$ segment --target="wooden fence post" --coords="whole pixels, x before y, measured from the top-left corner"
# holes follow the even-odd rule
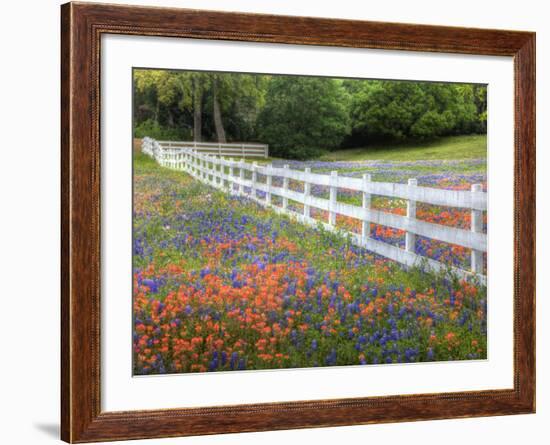
[[[415,247],[416,237],[414,233],[406,231],[406,240],[405,245],[406,251],[415,253]],[[409,199],[407,202],[407,217],[411,219],[416,219],[416,201]],[[417,186],[417,179],[412,178],[408,180],[408,186]]]
[[[200,170],[202,161],[200,157],[199,156],[198,151],[196,154],[195,152],[196,166],[196,178],[199,180],[201,180],[202,176],[202,171]]]
[[[471,268],[472,272],[479,274],[483,274],[483,253],[484,252],[472,249],[471,252]],[[477,233],[482,232],[483,224],[483,212],[480,210],[472,209],[471,214],[471,231]],[[472,184],[471,189],[472,193],[482,192],[482,184]]]
[[[233,182],[234,172],[234,161],[232,160],[230,160],[229,171],[229,179],[228,183],[229,191],[231,194],[234,192]]]
[[[212,185],[217,188],[218,182],[218,178],[217,173],[218,175],[217,168],[217,164],[215,155],[211,155],[210,158],[211,166],[210,170],[212,175]]]
[[[288,206],[288,199],[286,195],[287,190],[288,192],[289,183],[289,179],[286,175],[283,178],[283,188],[285,196],[283,196],[282,202],[282,206],[283,210],[286,210]],[[290,165],[286,164],[284,166],[285,174],[288,170]]]
[[[365,210],[362,221],[362,228],[361,237],[363,244],[366,244],[367,239],[370,238],[370,220],[367,215],[367,211],[371,206],[371,195],[368,190],[371,179],[371,174],[363,174],[362,179],[363,183],[362,202],[362,208]]]
[[[227,190],[227,186],[228,184],[226,172],[225,161],[225,157],[222,156],[219,161],[220,163],[219,165],[220,169],[219,171],[221,184],[221,188],[225,191]]]
[[[257,172],[257,162],[253,162],[252,165],[252,170],[251,189],[251,196],[255,199],[257,198],[256,193]]]
[[[213,155],[209,157],[210,161],[211,168],[208,169],[210,170],[212,177],[212,184],[215,188],[217,186],[218,182],[217,172],[217,168],[216,157]]]
[[[240,180],[239,187],[239,194],[242,195],[244,194],[244,187],[243,183],[244,179],[244,171],[243,167],[245,163],[245,162],[244,158],[241,158],[239,168],[239,176]]]
[[[273,165],[269,164],[266,167],[266,189],[267,187],[266,194],[266,205],[269,206],[271,205],[271,201],[272,173],[272,166]]]
[[[209,161],[208,168],[209,174],[210,172],[212,179],[211,178],[211,183],[215,188],[217,183],[216,168],[215,158],[212,154],[208,159]]]
[[[336,224],[336,214],[337,192],[337,183],[338,171],[331,171],[330,177],[329,200],[329,212],[328,223],[333,226],[337,225]]]
[[[226,186],[225,173],[224,157],[223,156],[218,159],[219,163],[219,180],[220,188],[225,189]]]
[[[310,217],[310,205],[308,204],[310,196],[311,196],[311,184],[312,183],[308,182],[309,176],[311,172],[311,168],[310,167],[306,167],[304,171],[305,176],[304,187],[304,201],[303,214],[304,218],[309,219]]]

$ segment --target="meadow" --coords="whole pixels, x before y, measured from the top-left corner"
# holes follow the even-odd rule
[[[143,154],[134,154],[134,236],[133,241],[134,373],[138,375],[198,372],[482,359],[486,358],[487,295],[485,286],[401,266],[354,245],[346,237],[296,223],[245,198],[218,191],[193,179],[184,173],[164,169]],[[376,161],[363,154],[360,159],[297,161],[271,160],[274,164],[289,164],[296,169],[308,167],[318,172],[338,170],[339,174],[352,176],[370,172],[374,181],[404,182],[414,176],[420,185],[467,191],[473,183],[481,183],[486,191],[486,161],[482,156],[461,157],[455,148],[455,159],[411,159],[399,162],[379,156]],[[469,249],[417,237],[416,249],[425,255],[449,264],[468,266]],[[470,224],[469,211],[419,205],[417,218],[467,229]],[[371,236],[398,245],[404,244],[404,232],[371,224]],[[374,196],[372,207],[403,215],[406,202]],[[360,229],[354,221],[341,217],[336,224],[354,232]],[[344,193],[337,199],[354,203],[361,198],[353,193]],[[321,196],[328,192],[320,187],[311,193]]]
[[[487,134],[472,134],[470,135],[460,135],[441,137],[430,141],[399,143],[387,143],[365,147],[338,150],[327,153],[319,158],[322,160],[329,161],[352,161],[375,160],[398,161],[433,160],[480,159],[485,159],[487,155]]]

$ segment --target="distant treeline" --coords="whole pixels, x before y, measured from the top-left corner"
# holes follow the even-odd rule
[[[303,159],[340,148],[359,147],[375,143],[413,141],[425,140],[447,135],[486,133],[487,106],[485,85],[403,81],[339,79],[312,77],[156,70],[134,70],[134,129],[136,137],[150,136],[159,139],[230,142],[231,141],[269,143],[271,156]]]

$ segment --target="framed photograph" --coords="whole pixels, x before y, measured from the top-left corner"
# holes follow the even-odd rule
[[[525,32],[67,2],[62,8],[62,161],[62,321],[61,438],[70,443],[531,413],[535,412],[535,33]]]

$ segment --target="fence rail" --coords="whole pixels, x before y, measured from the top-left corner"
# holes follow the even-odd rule
[[[287,214],[304,223],[312,225],[322,224],[327,229],[336,231],[336,215],[344,215],[361,221],[362,229],[361,234],[346,232],[355,243],[383,256],[409,266],[421,264],[435,271],[451,269],[459,277],[475,277],[486,283],[486,277],[483,273],[483,253],[487,251],[487,235],[482,232],[482,216],[487,207],[487,196],[478,184],[473,185],[471,191],[454,191],[418,186],[415,179],[409,180],[408,184],[373,182],[367,173],[362,178],[340,177],[337,171],[332,171],[330,175],[313,173],[307,167],[305,171],[292,170],[286,165],[282,168],[246,162],[242,159],[235,161],[198,152],[194,149],[182,146],[169,147],[149,138],[143,138],[142,151],[155,159],[161,166],[184,171],[201,181],[222,190],[246,196],[281,213]],[[448,266],[435,260],[419,255],[415,251],[416,235],[465,247],[471,249],[471,270]],[[416,202],[451,207],[468,208],[471,212],[471,231],[427,222],[416,218]],[[405,249],[370,238],[370,223],[402,230],[406,232]],[[403,216],[385,212],[371,208],[371,194],[407,200],[407,215]],[[346,189],[362,193],[362,206],[337,201],[338,189]],[[329,187],[329,199],[314,196],[310,193],[312,184]],[[327,222],[322,222],[311,217],[311,207],[328,211]],[[289,189],[289,179],[303,183],[303,193]],[[303,213],[298,213],[288,208],[289,200],[303,204]],[[279,206],[273,204],[272,196],[280,197],[283,205]],[[273,177],[282,178],[282,187],[273,184]],[[259,175],[266,178],[263,182],[258,180]],[[258,192],[263,194],[260,198]]]
[[[247,143],[210,143],[190,141],[157,141],[163,148],[182,148],[193,149],[199,153],[230,157],[240,157],[245,158],[252,157],[267,158],[269,154],[269,147],[267,144]]]

